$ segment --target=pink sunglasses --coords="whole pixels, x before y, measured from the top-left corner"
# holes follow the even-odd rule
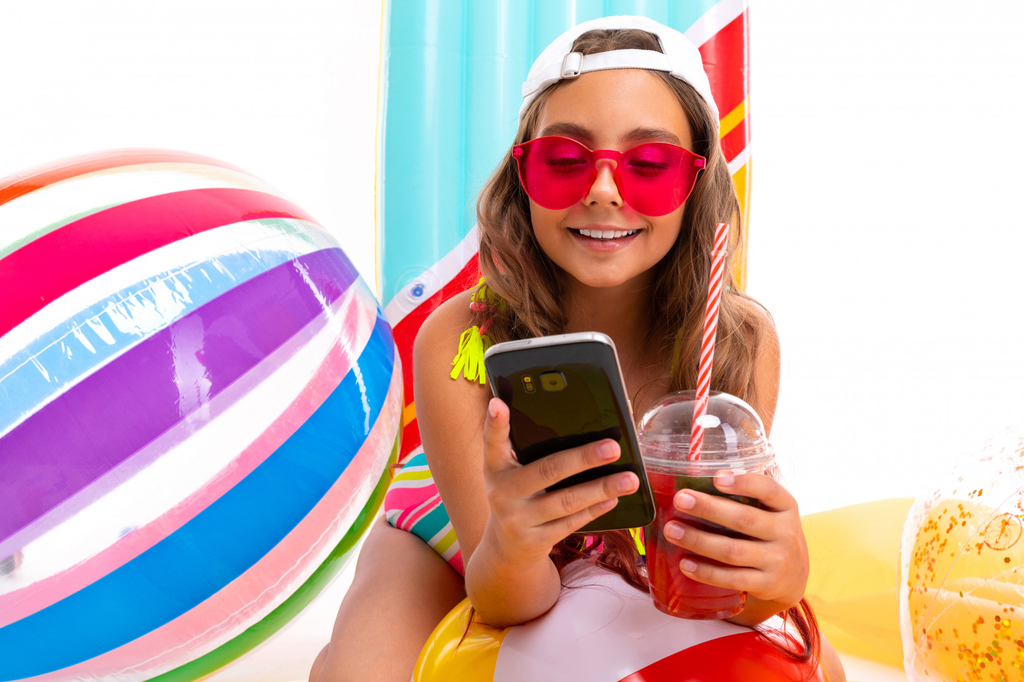
[[[621,198],[639,213],[651,216],[665,215],[677,209],[692,192],[699,172],[705,168],[706,159],[679,146],[666,143],[645,143],[623,152],[612,150],[591,150],[573,139],[551,135],[513,146],[513,156],[516,160],[522,186],[530,198],[542,207],[555,210],[567,208],[586,197],[597,175],[597,160],[610,159],[615,163],[614,179]]]

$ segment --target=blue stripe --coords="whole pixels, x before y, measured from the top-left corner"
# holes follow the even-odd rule
[[[0,681],[15,680],[64,668],[117,648],[169,622],[201,603],[254,565],[304,518],[344,471],[364,441],[382,409],[394,367],[394,346],[388,325],[379,313],[373,334],[354,367],[321,407],[278,449],[242,481],[173,534],[128,563],[80,591],[43,610],[0,629]]]
[[[54,328],[39,336],[0,365],[0,433],[15,424],[48,400],[114,357],[229,290],[300,255],[294,251],[261,250],[257,242],[241,253],[226,254],[211,260],[191,263],[144,279],[67,318]],[[306,227],[291,219],[253,221],[282,228],[281,233],[289,232],[299,239]]]
[[[450,522],[450,518],[443,503],[413,524],[415,525],[409,530],[419,537],[425,542],[429,543],[434,537],[446,524]]]

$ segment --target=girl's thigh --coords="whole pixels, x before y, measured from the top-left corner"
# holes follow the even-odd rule
[[[428,637],[440,620],[465,597],[463,579],[450,565],[419,538],[408,532],[393,528],[381,516],[373,525],[360,553],[353,582],[340,607],[330,643],[314,664],[310,679],[319,682],[337,682],[361,680],[409,682],[419,652]]]

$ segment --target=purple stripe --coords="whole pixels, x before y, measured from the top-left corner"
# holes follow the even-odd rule
[[[113,468],[182,419],[208,405],[209,401],[325,310],[354,282],[358,274],[339,248],[311,253],[276,267],[227,292],[150,337],[70,389],[0,439],[0,541],[8,537]]]

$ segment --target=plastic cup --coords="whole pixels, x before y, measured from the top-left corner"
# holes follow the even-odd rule
[[[667,614],[683,618],[704,620],[727,618],[742,612],[747,593],[699,583],[682,573],[679,562],[693,554],[670,542],[664,535],[665,524],[674,519],[687,526],[736,538],[743,538],[743,534],[702,519],[675,510],[673,499],[677,491],[686,488],[752,505],[760,505],[756,499],[722,493],[714,485],[713,478],[717,472],[750,473],[774,473],[774,451],[765,436],[763,424],[753,409],[740,399],[725,393],[711,392],[706,413],[700,420],[705,430],[701,460],[689,461],[690,433],[693,422],[695,391],[682,391],[666,395],[642,417],[638,433],[643,461],[655,498],[656,514],[654,524],[645,530],[648,575],[652,597],[656,607]],[[700,556],[701,561],[722,564]]]

